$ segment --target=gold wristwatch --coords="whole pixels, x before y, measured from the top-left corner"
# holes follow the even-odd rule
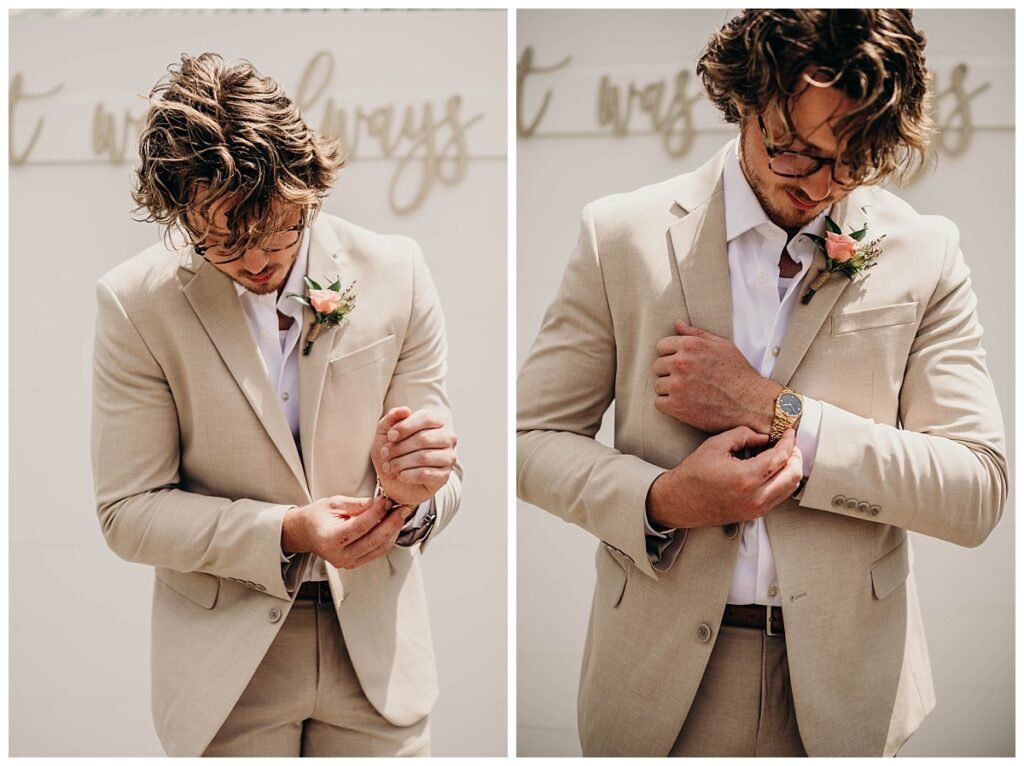
[[[769,444],[773,445],[780,439],[785,431],[791,428],[795,430],[802,414],[802,397],[787,387],[780,393],[775,402],[774,414],[769,434]]]

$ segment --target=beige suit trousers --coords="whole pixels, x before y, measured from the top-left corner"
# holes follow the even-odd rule
[[[785,640],[784,636],[768,636],[761,630],[723,625],[684,725],[670,753],[674,756],[791,757],[806,756],[798,730],[791,688]]]
[[[205,752],[208,756],[428,756],[430,743],[428,717],[408,727],[395,726],[381,716],[368,701],[357,678],[343,640],[333,605],[304,600],[297,600],[248,686]]]

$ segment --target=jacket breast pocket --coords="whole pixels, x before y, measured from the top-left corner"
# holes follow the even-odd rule
[[[905,539],[897,547],[872,564],[870,570],[873,589],[876,598],[881,599],[886,597],[904,583],[910,571],[910,565],[908,555],[908,546]]]
[[[330,360],[329,368],[332,379],[342,378],[383,360],[392,355],[397,355],[396,337],[393,333],[368,345]]]
[[[832,335],[837,335],[866,330],[915,323],[917,318],[918,301],[849,311],[832,315]]]
[[[158,566],[155,571],[158,579],[180,595],[205,609],[212,609],[216,603],[220,587],[220,579],[215,576],[198,572],[182,572]]]
[[[598,597],[613,607],[617,607],[621,602],[625,592],[629,577],[630,569],[632,565],[630,559],[625,554],[606,543],[602,542],[597,551],[597,581]]]

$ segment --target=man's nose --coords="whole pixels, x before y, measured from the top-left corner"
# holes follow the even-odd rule
[[[263,270],[271,258],[268,253],[260,249],[250,248],[245,251],[241,260],[243,266],[251,273],[255,274]]]
[[[831,166],[827,165],[822,165],[818,170],[803,179],[800,185],[805,194],[815,202],[819,202],[825,199],[830,195],[832,183]]]

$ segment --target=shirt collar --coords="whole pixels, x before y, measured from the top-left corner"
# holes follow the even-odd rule
[[[738,138],[732,143],[725,159],[723,174],[723,179],[727,243],[751,230],[766,226],[781,232],[784,231],[768,218],[741,168],[737,154]],[[824,217],[831,212],[833,206],[829,206],[807,224],[803,226],[790,242],[790,255],[801,260],[812,258],[816,249],[813,243],[801,234],[808,233],[824,236]]]
[[[272,293],[265,295],[258,295],[249,291],[238,282],[234,282],[235,289],[241,300],[247,300],[257,303],[273,300],[276,305],[276,310],[285,315],[301,318],[303,306],[299,302],[287,297],[291,293],[305,294],[305,284],[303,278],[307,273],[308,261],[308,254],[310,243],[310,226],[304,228],[298,255],[279,297]]]

